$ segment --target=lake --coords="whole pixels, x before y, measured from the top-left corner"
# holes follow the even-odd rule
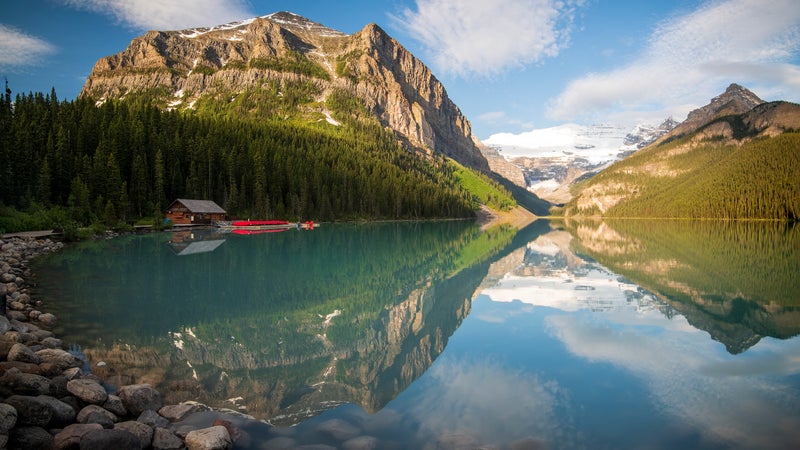
[[[149,382],[160,389],[167,403],[194,400],[270,422],[274,427],[244,425],[255,449],[274,438],[297,445],[342,443],[329,426],[371,439],[380,448],[505,448],[594,449],[683,448],[714,449],[745,448],[775,449],[796,448],[800,437],[800,227],[786,224],[672,221],[550,222],[538,220],[521,231],[503,225],[485,230],[468,221],[324,225],[314,230],[242,235],[201,228],[72,244],[65,252],[36,260],[37,294],[59,319],[58,335],[112,386]]]

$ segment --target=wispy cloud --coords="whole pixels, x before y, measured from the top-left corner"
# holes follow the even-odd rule
[[[511,117],[504,111],[492,111],[478,115],[475,120],[488,124],[495,125],[497,124],[510,125],[526,130],[534,128],[534,124],[528,121],[522,121]]]
[[[800,68],[792,62],[800,50],[800,11],[795,0],[777,0],[766,4],[760,0],[728,0],[709,2],[692,13],[666,20],[655,29],[637,60],[609,72],[590,74],[570,82],[564,91],[550,102],[548,116],[560,120],[605,119],[616,114],[631,116],[657,110],[674,114],[679,119],[691,108],[704,104],[731,82],[743,83],[761,96],[800,93]]]
[[[247,1],[242,0],[84,0],[60,0],[65,4],[71,7],[105,14],[113,17],[120,22],[137,29],[146,30],[154,29],[159,30],[169,30],[216,25],[232,21],[248,18],[254,15],[249,9]]]
[[[568,44],[574,15],[584,0],[499,0],[490,2],[485,0],[416,0],[416,10],[407,9],[395,20],[422,44],[438,70],[461,76],[489,76],[499,74],[511,68],[538,62],[557,55]]]
[[[0,67],[4,70],[14,70],[26,66],[31,66],[39,64],[43,58],[57,51],[56,47],[52,44],[44,40],[7,26],[0,23]]]

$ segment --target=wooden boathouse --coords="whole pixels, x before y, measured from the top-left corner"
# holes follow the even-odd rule
[[[217,221],[224,221],[227,217],[226,211],[213,201],[209,200],[181,199],[176,199],[170,204],[165,213],[165,219],[169,219],[173,224],[180,225],[188,225],[192,224],[201,225],[211,224]]]

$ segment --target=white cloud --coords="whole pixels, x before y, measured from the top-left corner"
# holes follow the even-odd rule
[[[692,13],[666,20],[657,27],[637,61],[608,72],[590,74],[570,82],[564,91],[550,102],[548,116],[560,120],[589,120],[606,119],[619,111],[626,111],[624,115],[630,117],[657,110],[668,112],[681,121],[690,108],[705,104],[732,82],[743,84],[762,97],[770,93],[785,93],[794,97],[784,99],[797,101],[800,90],[800,68],[790,62],[800,52],[800,11],[795,0],[777,0],[766,4],[760,0],[729,0],[710,2]]]
[[[568,44],[573,17],[582,0],[500,0],[490,2],[485,0],[416,0],[416,12],[406,8],[401,17],[394,17],[408,33],[423,44],[437,69],[460,76],[471,75],[487,76],[499,74],[512,67],[539,62],[546,58],[554,57]]]
[[[479,443],[499,443],[529,438],[540,442],[544,446],[545,442],[559,436],[559,445],[577,447],[575,442],[564,443],[565,436],[578,436],[574,426],[569,419],[558,420],[556,408],[563,400],[563,391],[555,381],[542,379],[535,374],[503,365],[489,357],[464,359],[442,358],[426,372],[424,382],[433,385],[423,390],[425,396],[415,400],[407,412],[420,425],[419,438],[459,434],[472,437],[476,448]],[[498,435],[497,430],[503,430],[503,436]]]
[[[649,387],[653,400],[668,412],[703,431],[711,441],[722,439],[738,448],[785,448],[800,440],[800,432],[794,424],[800,419],[797,409],[784,400],[791,395],[792,388],[771,378],[774,373],[793,375],[800,371],[800,344],[791,341],[760,344],[748,350],[747,356],[740,355],[735,358],[720,352],[718,344],[706,338],[699,340],[695,337],[700,331],[669,327],[672,320],[661,318],[666,325],[657,333],[647,332],[641,325],[629,324],[620,328],[619,324],[603,323],[603,317],[596,315],[587,317],[554,315],[547,318],[548,330],[562,341],[570,352],[591,361],[608,363],[624,368],[642,379]],[[775,416],[784,419],[776,421]]]
[[[114,17],[119,21],[137,29],[175,30],[195,27],[212,26],[255,16],[250,11],[245,0],[89,0],[60,0],[65,4],[72,7],[106,14]]]
[[[0,24],[0,68],[6,70],[26,66],[36,65],[40,63],[41,59],[57,51],[55,46],[44,40],[24,33],[20,31],[2,24]]]

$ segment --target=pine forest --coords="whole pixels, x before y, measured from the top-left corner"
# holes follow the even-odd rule
[[[59,101],[55,93],[18,95],[13,100],[7,87],[0,106],[0,157],[5,162],[0,171],[0,230],[66,228],[98,223],[111,227],[148,218],[155,221],[175,198],[212,199],[234,217],[329,221],[367,219],[415,219],[472,217],[479,203],[487,202],[463,186],[465,169],[481,180],[482,195],[499,200],[504,208],[514,203],[507,191],[484,175],[473,172],[441,156],[423,157],[401,145],[395,135],[384,129],[372,118],[358,120],[360,101],[343,93],[330,96],[326,106],[342,124],[337,127],[323,120],[279,119],[289,100],[268,107],[268,116],[246,113],[253,107],[244,100],[221,112],[212,101],[193,112],[158,110],[145,96],[101,103],[82,97],[72,101]]]

